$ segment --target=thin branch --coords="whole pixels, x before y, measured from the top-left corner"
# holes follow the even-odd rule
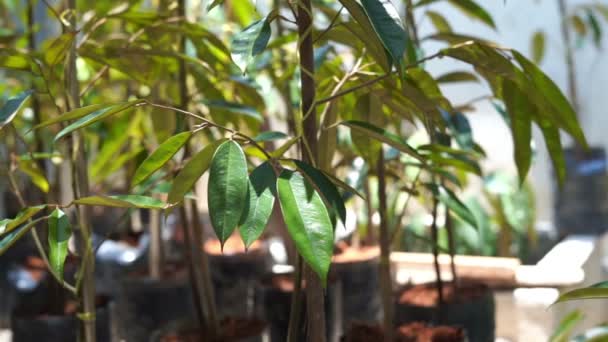
[[[333,100],[358,90],[371,86],[392,76],[398,72],[396,71],[392,71],[376,78],[367,81],[363,83],[348,89],[342,91],[328,97],[315,101],[315,105],[319,105]],[[436,53],[423,58],[410,65],[406,66],[405,69],[409,69],[417,67],[421,64],[432,59],[438,58],[443,56],[443,50]]]
[[[316,38],[313,43],[316,43],[335,26],[335,24],[339,18],[342,11],[343,11],[344,7],[345,6],[341,6],[339,10],[332,19],[330,23],[326,29],[319,34]]]

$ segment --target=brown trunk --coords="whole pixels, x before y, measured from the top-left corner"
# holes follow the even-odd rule
[[[384,155],[381,149],[377,162],[378,194],[380,221],[380,247],[381,251],[380,260],[380,284],[383,309],[383,320],[384,342],[393,342],[393,323],[394,319],[392,295],[392,280],[390,272],[390,234],[388,230],[388,224],[386,215],[387,205],[386,186],[384,161]]]
[[[300,42],[299,50],[300,58],[301,84],[302,114],[304,119],[303,126],[303,137],[304,141],[301,147],[305,162],[306,161],[316,166],[318,160],[317,147],[317,117],[314,102],[316,94],[316,89],[314,77],[314,50],[312,32],[312,9],[311,0],[300,0],[298,4],[297,23]],[[304,267],[304,275],[306,283],[307,330],[309,341],[322,342],[326,340],[324,301],[323,287],[320,279],[310,267]]]
[[[96,342],[95,316],[96,308],[95,298],[96,294],[94,273],[95,269],[95,262],[91,242],[91,232],[88,207],[82,206],[77,206],[80,237],[81,256],[83,260],[80,271],[83,275],[80,293],[82,309],[80,320],[81,322],[80,341]],[[73,132],[70,138],[72,150],[72,164],[73,190],[75,198],[83,197],[89,194],[88,174],[84,139],[79,133]],[[77,55],[76,46],[76,39],[71,44],[68,54],[65,72],[65,80],[69,109],[73,110],[80,107],[79,84],[77,76],[76,59]],[[70,18],[70,30],[76,30],[76,21],[77,15],[76,0],[68,0],[68,10],[72,11]]]

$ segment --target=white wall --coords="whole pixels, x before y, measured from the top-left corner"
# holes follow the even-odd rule
[[[502,45],[516,49],[526,55],[530,56],[530,39],[535,31],[542,29],[546,35],[546,55],[540,67],[566,92],[567,73],[564,58],[564,48],[561,38],[557,0],[490,0],[492,1],[477,1],[493,15],[498,29],[494,31],[486,26],[465,16],[448,4],[441,2],[431,7],[446,16],[451,23],[454,31],[495,41]],[[604,113],[604,108],[608,108],[608,97],[602,85],[608,83],[608,63],[601,63],[604,53],[596,49],[588,39],[575,53],[578,79],[577,85],[581,106],[580,118],[585,132],[591,144],[597,144],[608,147],[608,134],[604,133],[608,125],[608,113]],[[511,168],[515,173],[511,137],[508,129],[488,102],[477,105],[477,111],[469,115],[474,131],[475,137],[488,152],[489,158],[485,164],[486,170]],[[553,179],[551,166],[539,131],[535,129],[534,136],[538,152],[536,161],[531,171],[530,180],[536,191],[538,216],[538,220],[553,220]],[[444,92],[455,104],[464,103],[473,98],[490,93],[487,89],[478,85],[472,84],[445,87]],[[441,74],[450,70],[466,68],[461,63],[445,58],[428,63],[428,68],[434,74]],[[427,54],[433,53],[441,46],[434,43],[428,43],[423,46]],[[423,35],[433,28],[428,20],[422,23],[421,31]],[[569,0],[567,5],[571,8],[577,4],[588,3],[592,1]],[[569,144],[570,139],[564,139],[565,144]],[[422,18],[422,13],[417,13],[418,18]],[[604,30],[608,30],[608,25],[603,25]],[[596,1],[608,4],[606,0]],[[604,36],[604,46],[608,42]]]

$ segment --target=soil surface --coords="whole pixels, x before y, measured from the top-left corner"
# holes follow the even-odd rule
[[[235,342],[241,339],[257,336],[261,334],[266,327],[266,323],[260,320],[254,319],[247,319],[225,318],[220,322],[221,336],[220,338],[213,341],[203,337],[207,334],[198,330],[191,330],[169,333],[162,337],[159,342]]]
[[[427,307],[435,307],[438,303],[438,293],[433,282],[428,284],[422,284],[406,288],[399,293],[399,304]],[[443,298],[446,303],[452,303],[467,302],[473,299],[486,295],[489,290],[487,286],[477,283],[461,283],[456,289],[453,283],[444,283],[443,290]]]
[[[356,248],[350,246],[345,242],[341,241],[336,244],[332,261],[336,263],[351,263],[365,261],[373,259],[379,256],[380,252],[379,247],[375,246],[364,246]]]
[[[235,233],[224,243],[223,250],[220,241],[216,239],[208,239],[204,244],[204,250],[208,253],[212,255],[230,255],[248,253],[261,249],[262,244],[259,240],[255,241],[246,251],[244,244],[241,239],[239,235]]]
[[[448,326],[438,326],[434,327],[421,323],[413,323],[401,326],[396,329],[394,340],[396,342],[463,342],[465,336],[462,329]],[[362,323],[352,324],[350,329],[340,342],[372,342],[381,341],[385,338],[381,326],[373,324]]]

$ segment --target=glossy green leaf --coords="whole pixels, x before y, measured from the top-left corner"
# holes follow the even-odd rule
[[[33,90],[26,90],[15,96],[8,99],[6,103],[0,108],[0,129],[1,129],[12,121],[18,112],[21,107],[33,92]]]
[[[496,29],[495,24],[490,14],[484,9],[478,5],[475,1],[469,0],[448,0],[451,4],[458,8],[470,17],[478,20],[484,23],[492,28]]]
[[[279,178],[277,184],[279,200],[282,212],[288,231],[296,246],[298,252],[306,262],[325,284],[333,252],[333,245],[334,241],[333,228],[327,209],[320,196],[301,174],[286,169]]]
[[[19,160],[18,164],[19,166],[19,170],[29,176],[32,182],[37,187],[45,193],[48,193],[50,186],[45,176],[40,168],[36,162],[29,160]]]
[[[252,139],[255,140],[253,141],[260,142],[272,141],[276,140],[283,139],[290,137],[288,135],[282,132],[274,131],[267,131],[261,133]]]
[[[188,192],[192,189],[194,185],[209,167],[214,154],[218,146],[226,140],[222,139],[214,142],[206,146],[196,154],[186,163],[181,171],[177,175],[173,181],[171,189],[168,196],[168,203],[173,204],[180,202]]]
[[[243,151],[240,145],[234,141],[230,140],[221,144],[217,149],[213,157],[210,169],[208,191],[208,202],[210,219],[217,236],[222,245],[230,236],[239,223],[247,202],[248,178],[247,162]]]
[[[132,183],[132,187],[137,185],[149,178],[150,176],[164,165],[187,143],[192,134],[191,132],[183,132],[171,137],[165,141],[151,154],[140,164],[133,177]]]
[[[503,99],[505,103],[508,114],[510,115],[511,129],[514,142],[514,158],[517,166],[519,177],[522,183],[525,179],[530,169],[532,158],[532,149],[531,145],[532,133],[532,114],[536,109],[530,102],[527,96],[519,89],[515,83],[507,79],[503,83]]]
[[[357,0],[339,0],[341,4],[345,7],[352,17],[355,19],[356,23],[349,22],[345,22],[344,26],[350,34],[347,34],[343,43],[346,43],[351,35],[355,36],[368,47],[368,52],[377,62],[385,72],[390,72],[392,62],[391,58],[377,34],[364,9]],[[334,32],[339,30],[338,25],[334,31]]]
[[[0,235],[8,233],[15,229],[30,219],[37,214],[42,210],[46,208],[46,205],[39,205],[37,206],[27,207],[19,212],[15,218],[11,219],[7,219],[0,221]]]
[[[576,113],[570,103],[557,85],[533,63],[516,51],[512,51],[513,55],[517,61],[522,67],[533,83],[535,88],[539,91],[552,106],[554,113],[547,113],[547,115],[555,115],[558,117],[553,121],[567,132],[584,147],[588,146],[583,132],[578,122]]]
[[[316,187],[329,206],[338,213],[338,217],[345,225],[346,221],[346,210],[344,202],[341,195],[336,187],[330,179],[321,171],[308,164],[298,160],[293,160],[298,168]]]
[[[533,36],[531,42],[532,60],[538,65],[542,60],[545,54],[545,45],[546,47],[545,38],[545,34],[541,31],[536,31]]]
[[[253,57],[263,52],[267,45],[271,35],[271,28],[267,17],[257,21],[256,21],[245,28],[240,32],[234,35],[231,42],[231,57],[235,64],[245,73],[248,65]]]
[[[584,317],[583,313],[577,310],[572,312],[565,316],[559,324],[557,329],[548,341],[552,342],[567,342],[570,340],[570,336],[576,326]]]
[[[602,283],[595,284],[589,287],[577,289],[567,292],[561,295],[555,303],[577,300],[594,299],[604,299],[608,298],[608,282],[600,282]]]
[[[123,208],[157,209],[164,209],[168,207],[167,203],[152,197],[137,195],[115,195],[111,196],[95,196],[85,197],[72,201],[76,204],[96,206],[116,207]]]
[[[462,71],[457,71],[448,73],[440,76],[435,80],[439,83],[445,83],[466,82],[477,82],[480,80],[473,74],[468,72]]]
[[[247,194],[248,200],[244,209],[239,226],[239,232],[247,249],[254,241],[258,239],[263,232],[271,216],[275,200],[274,194],[276,187],[276,176],[271,163],[265,162],[252,171],[248,179],[248,187],[249,189]]]
[[[124,111],[133,107],[134,106],[143,102],[142,100],[135,100],[123,104],[110,106],[100,110],[98,110],[79,119],[66,127],[56,135],[55,140],[56,141],[76,130],[86,127],[92,124],[111,116]]]
[[[408,37],[406,33],[397,10],[390,0],[362,0],[361,3],[375,31],[394,61],[398,66],[401,65],[406,47],[408,43]]]
[[[71,229],[69,219],[61,209],[55,209],[51,214],[48,220],[49,229],[48,233],[49,253],[49,263],[54,272],[58,276],[60,281],[63,281],[64,269],[65,261],[68,255],[68,242],[71,235]]]
[[[362,121],[350,120],[339,123],[359,132],[361,132],[373,138],[389,145],[400,151],[405,153],[417,159],[421,160],[422,158],[417,152],[402,139],[396,135],[381,128]]]
[[[13,230],[9,233],[5,235],[0,238],[0,256],[4,254],[11,246],[21,238],[35,226],[39,222],[35,221],[32,221]]]

